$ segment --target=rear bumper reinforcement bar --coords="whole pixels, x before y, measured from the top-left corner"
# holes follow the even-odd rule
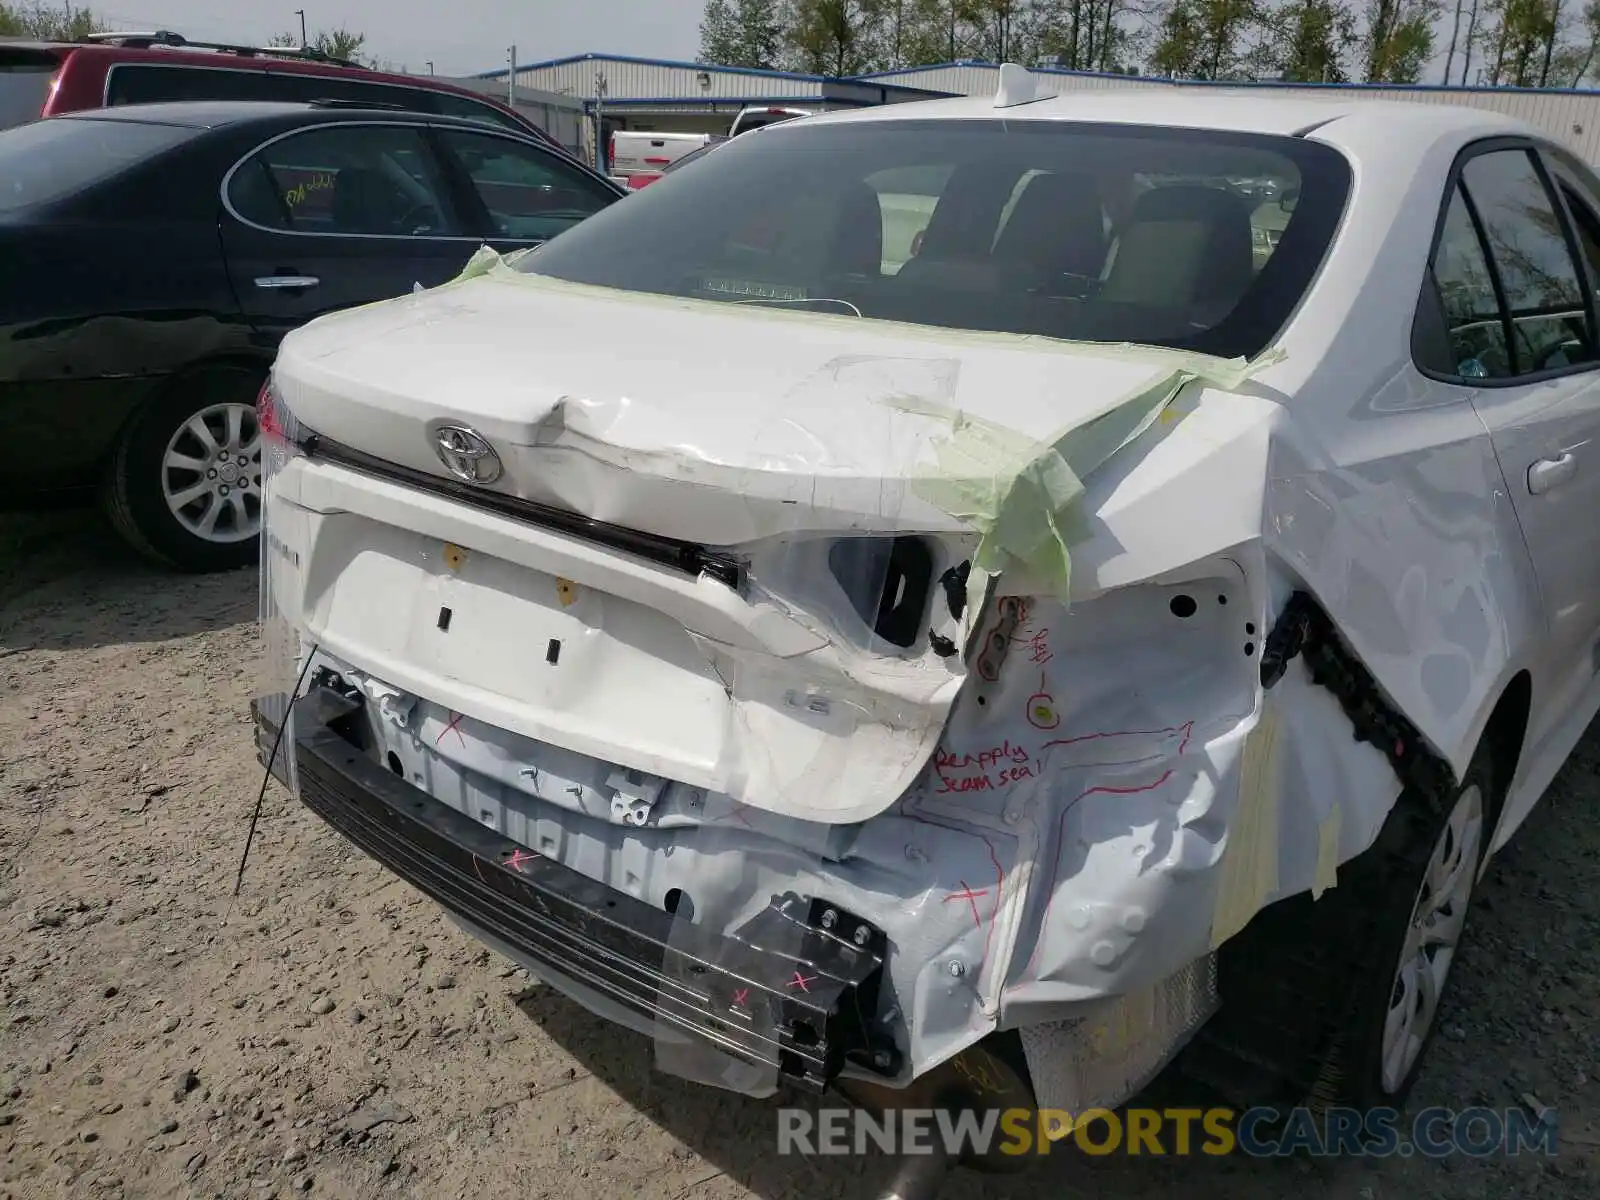
[[[770,1068],[780,1080],[814,1091],[824,1090],[850,1061],[880,1075],[894,1075],[902,1061],[891,1036],[873,1021],[887,948],[885,933],[817,898],[783,894],[732,934],[721,934],[590,879],[559,862],[540,856],[459,812],[381,766],[328,723],[329,715],[348,713],[349,695],[316,686],[295,704],[294,743],[280,746],[280,760],[293,751],[301,801],[349,841],[466,922],[491,934],[520,954],[650,1019],[665,1036],[699,1040],[736,1059]],[[277,729],[256,705],[252,706],[263,758]]]

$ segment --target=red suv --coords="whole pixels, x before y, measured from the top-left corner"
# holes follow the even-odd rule
[[[85,43],[0,41],[0,129],[56,114],[128,104],[186,100],[250,100],[333,101],[484,120],[536,138],[567,153],[551,135],[508,107],[475,92],[423,77],[380,73],[309,49],[248,47],[190,41],[172,32],[94,35]]]

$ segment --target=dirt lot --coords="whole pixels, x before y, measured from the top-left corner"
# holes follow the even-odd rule
[[[253,678],[254,571],[197,580],[168,577],[142,567],[90,518],[0,518],[0,1197],[330,1196],[546,1197],[572,1194],[694,1200],[871,1195],[883,1163],[778,1158],[772,1108],[653,1074],[648,1042],[604,1026],[477,948],[419,896],[355,854],[278,790],[271,793],[241,900],[229,897],[258,778],[245,713]],[[1445,1028],[1413,1105],[1515,1105],[1525,1092],[1560,1108],[1562,1153],[1554,1160],[1248,1162],[1055,1159],[1027,1181],[956,1177],[950,1200],[1098,1197],[1347,1200],[1594,1197],[1600,1180],[1600,741],[1592,734],[1486,885]]]

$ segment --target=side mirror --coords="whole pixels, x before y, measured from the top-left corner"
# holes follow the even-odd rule
[[[1292,212],[1296,205],[1300,192],[1300,188],[1288,188],[1279,196],[1278,205],[1281,211]]]

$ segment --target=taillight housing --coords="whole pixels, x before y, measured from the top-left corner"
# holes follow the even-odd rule
[[[639,190],[662,178],[662,172],[642,172],[628,177],[627,185],[630,190]]]
[[[262,441],[263,484],[269,482],[272,476],[283,469],[290,459],[301,453],[299,425],[293,414],[284,403],[270,375],[258,394],[256,405],[257,425]]]

